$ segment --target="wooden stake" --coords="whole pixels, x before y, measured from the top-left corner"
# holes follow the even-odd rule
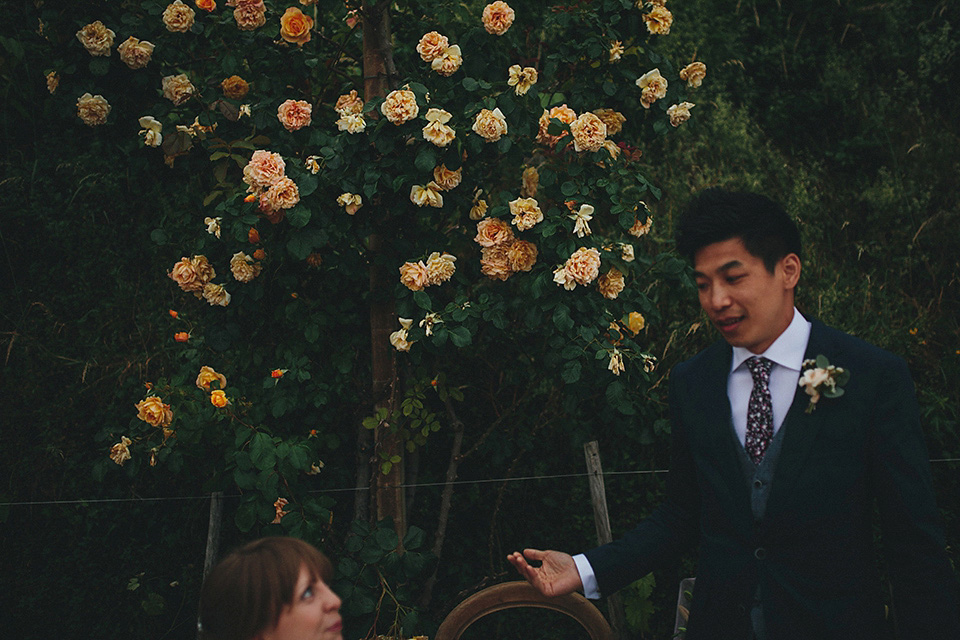
[[[609,520],[603,475],[598,444],[595,440],[584,444],[584,450],[589,478],[590,490],[598,541],[600,545],[612,542],[612,535]],[[607,597],[609,615],[615,638],[624,638],[626,629],[623,605],[619,594],[614,594]]]

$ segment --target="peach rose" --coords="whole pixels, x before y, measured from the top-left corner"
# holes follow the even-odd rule
[[[224,79],[221,83],[221,88],[225,97],[236,100],[244,98],[249,93],[249,83],[237,74]]]
[[[453,45],[444,50],[442,54],[434,59],[431,64],[431,68],[443,76],[449,76],[456,72],[462,64],[462,54],[459,45]]]
[[[252,155],[250,160],[243,170],[243,181],[249,185],[249,191],[264,189],[279,181],[285,174],[285,163],[280,154],[258,149]]]
[[[659,69],[653,69],[637,79],[636,83],[641,89],[641,104],[643,108],[648,109],[652,103],[666,95],[668,84],[667,80],[660,74]]]
[[[416,48],[423,61],[427,62],[431,62],[442,55],[449,46],[448,38],[435,31],[432,31],[423,35]]]
[[[143,68],[150,62],[155,46],[151,43],[147,41],[142,41],[130,35],[128,39],[118,46],[118,51],[121,61],[125,63],[129,68],[134,70]]]
[[[173,417],[173,413],[169,405],[162,402],[161,398],[157,396],[150,396],[135,405],[138,412],[137,418],[155,427],[167,427],[172,423]]]
[[[336,112],[342,116],[354,114],[361,114],[363,111],[363,100],[359,98],[358,94],[356,90],[351,90],[348,94],[344,94],[339,97],[334,107]]]
[[[115,34],[113,30],[107,28],[101,21],[98,20],[85,26],[76,33],[77,38],[88,52],[93,56],[109,56],[113,45]]]
[[[539,184],[539,174],[537,168],[532,166],[527,168],[523,171],[522,178],[521,196],[529,198],[535,198]]]
[[[536,200],[532,198],[518,198],[509,203],[510,212],[514,217],[511,223],[516,226],[519,231],[524,231],[533,227],[544,219],[543,214]]]
[[[305,101],[288,99],[281,104],[278,108],[277,115],[280,122],[288,131],[292,132],[300,129],[310,124],[312,119],[312,105]]]
[[[573,136],[575,152],[595,152],[602,148],[606,139],[607,129],[603,121],[596,115],[590,112],[587,112],[578,117],[569,127]]]
[[[679,71],[679,77],[687,83],[688,87],[697,88],[701,86],[702,82],[705,77],[707,68],[703,62],[692,62]]]
[[[668,35],[673,21],[672,13],[662,5],[655,4],[649,12],[643,15],[643,19],[650,34],[657,35]]]
[[[202,293],[203,298],[212,306],[227,306],[231,300],[231,296],[222,285],[211,283],[207,283],[204,287]]]
[[[507,3],[500,0],[494,2],[485,6],[482,15],[482,21],[487,32],[499,36],[504,34],[510,27],[514,21],[515,17],[515,12]]]
[[[670,120],[672,126],[677,127],[691,118],[690,109],[696,105],[685,101],[678,104],[673,105],[667,109],[667,114]]]
[[[212,367],[205,365],[201,367],[196,380],[195,383],[198,388],[205,391],[210,391],[210,386],[212,382],[217,381],[220,389],[225,389],[227,382],[225,376],[215,371]]]
[[[456,257],[448,253],[433,252],[428,257],[426,263],[426,267],[429,285],[438,285],[451,279],[456,269],[455,265]]]
[[[484,247],[481,252],[481,273],[489,278],[506,281],[513,272],[510,266],[508,254],[508,246],[500,243],[499,245]]]
[[[442,189],[437,183],[430,181],[426,186],[416,185],[412,185],[410,196],[411,201],[419,207],[428,205],[435,208],[441,208],[443,205]]]
[[[105,98],[100,95],[92,95],[89,93],[85,93],[77,100],[78,117],[88,126],[97,126],[105,123],[111,107]]]
[[[165,76],[162,80],[162,88],[164,97],[170,100],[174,105],[179,106],[191,98],[195,92],[195,88],[189,78],[186,74]]]
[[[620,112],[607,108],[600,108],[592,112],[603,121],[607,128],[607,136],[614,136],[622,130],[622,126],[626,119]]]
[[[244,30],[253,30],[262,26],[265,24],[265,18],[266,8],[262,0],[236,0],[234,5],[227,4],[235,7],[233,14],[239,29]]]
[[[448,112],[442,109],[436,108],[429,108],[425,117],[428,123],[422,130],[424,139],[438,147],[444,147],[454,140],[456,134],[454,129],[446,124],[451,119],[452,115]]]
[[[461,183],[462,175],[462,167],[455,170],[449,170],[445,165],[441,164],[435,168],[433,173],[434,181],[442,190],[448,191],[454,189]]]
[[[613,299],[617,298],[624,288],[625,284],[623,275],[619,270],[612,268],[607,273],[600,277],[597,283],[600,292],[606,299]]]
[[[565,104],[549,109],[549,111],[544,110],[539,120],[539,130],[536,139],[538,143],[545,144],[553,148],[560,139],[568,133],[564,132],[557,136],[552,135],[548,133],[548,129],[551,119],[555,118],[568,125],[573,123],[577,118],[577,114]]]
[[[186,5],[180,0],[176,0],[172,4],[168,5],[161,16],[168,31],[173,32],[186,32],[194,25],[195,13],[192,8]]]
[[[581,247],[574,252],[566,262],[564,268],[572,279],[577,283],[583,285],[588,284],[598,277],[600,264],[600,256],[599,251],[595,248],[591,248]]]
[[[358,194],[354,194],[346,192],[337,197],[337,203],[341,206],[345,208],[346,213],[353,215],[363,206],[362,197]]]
[[[109,456],[112,461],[121,466],[128,460],[132,458],[128,447],[133,443],[130,439],[123,435],[120,442],[112,446],[110,452]]]
[[[314,26],[314,22],[312,18],[302,13],[301,9],[294,7],[288,7],[280,19],[281,28],[280,33],[281,37],[287,42],[296,44],[300,46],[310,41],[311,37],[311,30]]]
[[[652,217],[648,216],[644,222],[642,222],[637,218],[632,226],[628,231],[629,234],[638,237],[645,235],[651,230],[652,224]]]
[[[554,271],[554,277],[553,279],[555,283],[562,286],[567,290],[572,290],[576,288],[576,282],[567,270],[564,265],[559,265]]]
[[[214,278],[216,274],[214,269],[205,256],[201,255],[196,255],[191,258],[183,257],[167,275],[176,282],[183,291],[196,293],[202,291],[204,285]]]
[[[507,253],[507,259],[510,269],[514,271],[518,271],[529,272],[536,263],[538,255],[538,249],[533,243],[522,240],[516,240],[506,245]]]
[[[366,126],[365,120],[362,114],[356,113],[358,114],[343,114],[336,122],[338,130],[347,132],[351,134],[361,133],[365,130]]]
[[[231,259],[230,264],[232,275],[238,281],[244,283],[250,282],[260,274],[262,268],[260,263],[254,262],[253,258],[241,251],[234,254]]]
[[[483,247],[487,248],[506,243],[514,239],[513,231],[507,223],[501,219],[497,218],[484,218],[477,223],[477,234],[474,240]]]
[[[503,115],[498,107],[493,110],[483,109],[477,114],[472,130],[489,142],[495,142],[508,132],[507,124]]]
[[[290,178],[283,176],[268,188],[261,198],[261,205],[266,201],[267,205],[271,211],[285,210],[294,207],[300,200],[299,189],[295,182]]]
[[[508,86],[514,86],[516,95],[525,95],[529,90],[538,80],[538,74],[536,69],[532,67],[521,68],[520,65],[512,65],[508,70]]]
[[[413,291],[420,291],[430,284],[430,280],[429,273],[426,266],[421,260],[415,263],[411,262],[406,262],[399,268],[400,278],[400,282],[405,286]]]
[[[419,115],[419,108],[417,104],[415,95],[412,91],[405,89],[399,89],[389,93],[381,106],[381,111],[392,124],[400,125],[415,118]]]

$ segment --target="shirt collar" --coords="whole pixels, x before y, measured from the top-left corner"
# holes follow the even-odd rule
[[[794,307],[792,321],[770,346],[767,350],[760,355],[779,365],[800,372],[809,338],[812,325]],[[737,369],[749,358],[757,354],[752,353],[749,349],[742,347],[732,347],[731,372]]]

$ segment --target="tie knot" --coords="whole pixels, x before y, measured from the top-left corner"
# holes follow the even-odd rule
[[[752,375],[755,383],[761,382],[765,384],[769,382],[770,373],[772,365],[772,361],[763,357],[754,356],[746,360],[746,364]]]

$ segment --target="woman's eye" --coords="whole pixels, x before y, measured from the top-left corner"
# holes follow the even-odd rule
[[[313,587],[311,586],[312,587],[307,587],[301,597],[303,599],[307,599],[313,596]]]

